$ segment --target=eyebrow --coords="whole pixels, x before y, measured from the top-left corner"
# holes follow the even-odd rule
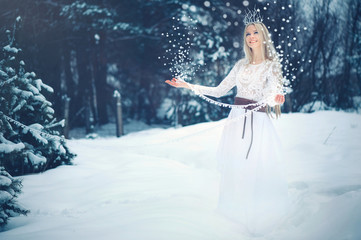
[[[246,31],[246,34],[251,33],[250,31]],[[256,30],[252,31],[254,32],[258,32],[257,28]]]

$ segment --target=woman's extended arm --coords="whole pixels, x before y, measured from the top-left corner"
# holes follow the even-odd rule
[[[198,85],[190,84],[180,80],[178,80],[174,78],[171,80],[166,80],[165,82],[174,87],[181,88],[185,88],[190,89],[191,87],[196,91],[197,91],[202,94],[205,95],[216,97],[220,97],[224,95],[232,89],[236,84],[236,77],[239,67],[240,62],[237,62],[225,79],[223,79],[221,83],[219,85],[215,87],[211,87]]]

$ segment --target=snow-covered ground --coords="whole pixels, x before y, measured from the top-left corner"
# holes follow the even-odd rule
[[[72,140],[68,142],[72,150],[78,154],[73,166],[62,166],[41,174],[27,176],[23,178],[24,189],[18,200],[32,212],[27,216],[12,218],[5,231],[0,233],[0,239],[15,240],[113,239],[118,240],[239,240],[247,239],[308,240],[361,240],[361,115],[331,111],[323,111],[310,114],[284,114],[280,120],[273,121],[283,142],[290,195],[292,199],[293,207],[286,224],[267,236],[256,238],[243,236],[237,225],[214,212],[217,203],[218,185],[220,177],[216,169],[215,155],[224,120],[210,123],[204,123],[176,129],[150,129],[132,133],[120,138],[110,137],[105,138]]]

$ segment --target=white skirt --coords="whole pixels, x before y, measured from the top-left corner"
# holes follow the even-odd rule
[[[254,236],[267,234],[282,224],[287,213],[289,204],[288,195],[288,188],[282,164],[281,144],[273,125],[268,115],[262,112],[253,112],[253,137],[252,134],[252,126],[251,115],[246,117],[245,129],[243,129],[244,125],[244,116],[245,110],[241,109],[232,109],[229,115],[223,131],[217,155],[218,163],[218,168],[221,174],[219,197],[217,211],[237,223],[248,233]],[[239,118],[236,120],[230,121],[235,118]]]

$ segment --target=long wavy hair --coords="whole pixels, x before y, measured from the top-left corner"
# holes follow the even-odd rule
[[[259,34],[261,41],[261,46],[262,56],[263,60],[277,61],[279,66],[279,71],[281,74],[281,64],[279,59],[278,54],[275,49],[271,36],[266,26],[261,22],[254,22],[246,25],[244,31],[243,37],[244,41],[243,44],[243,48],[245,53],[245,57],[248,62],[249,63],[253,62],[253,58],[252,49],[247,45],[246,38],[246,29],[251,25],[255,26],[256,29]],[[272,117],[273,117],[272,112],[273,109],[277,119],[281,114],[281,109],[280,105],[275,105],[274,107],[270,107],[268,104],[266,109],[268,114]],[[282,79],[280,79],[280,80],[282,84]]]

